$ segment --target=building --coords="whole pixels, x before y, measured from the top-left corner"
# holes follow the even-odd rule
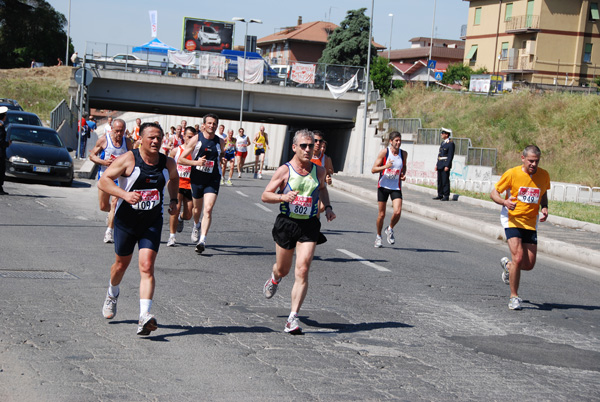
[[[568,85],[582,85],[599,75],[600,59],[600,21],[599,2],[586,0],[462,0],[470,2],[466,38],[466,51],[464,62],[475,69],[485,67],[488,71],[506,76],[506,81],[524,81],[532,83]]]
[[[429,58],[431,38],[421,37],[417,37],[410,40],[411,44],[411,48],[379,52],[379,57],[390,58],[390,63],[394,69],[393,80],[416,81],[427,81],[427,76],[428,72],[427,65]],[[460,40],[438,39],[434,37],[431,49],[431,59],[436,61],[436,68],[429,71],[431,81],[434,81],[435,72],[445,72],[449,65],[463,62],[465,47],[464,41]]]

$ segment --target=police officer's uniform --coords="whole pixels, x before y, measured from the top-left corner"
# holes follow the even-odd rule
[[[435,198],[444,201],[448,201],[450,194],[450,172],[452,168],[452,163],[454,155],[455,145],[450,138],[452,131],[448,129],[442,128],[442,133],[448,133],[449,137],[445,140],[444,140],[440,146],[436,164],[437,170],[437,177],[438,181],[437,186],[438,196]],[[449,170],[445,170],[446,166]]]

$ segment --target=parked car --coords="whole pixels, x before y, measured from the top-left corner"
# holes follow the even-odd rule
[[[0,98],[0,106],[4,106],[11,110],[23,111],[23,109],[16,100],[12,99],[4,98]]]
[[[291,72],[292,66],[288,65],[272,65],[271,67],[277,74],[278,78],[282,79],[283,80],[287,79],[289,80]]]
[[[72,149],[66,148],[57,132],[49,128],[12,123],[6,128],[9,145],[6,151],[6,175],[18,178],[46,181],[58,181],[64,186],[72,186],[74,174],[73,161],[69,153]]]
[[[142,66],[148,68],[148,61],[141,59],[135,55],[127,54],[117,54],[110,57],[95,55],[85,62],[99,69],[123,69],[124,67],[131,68],[132,71],[139,72],[142,70]]]
[[[40,119],[36,114],[28,112],[16,110],[9,110],[7,113],[7,119],[5,122],[5,126],[7,127],[11,124],[23,124],[37,126],[43,126],[43,125]]]

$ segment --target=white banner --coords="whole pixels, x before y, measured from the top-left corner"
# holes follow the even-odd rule
[[[309,64],[293,63],[292,68],[291,76],[291,80],[297,83],[304,84],[314,84],[315,80],[315,76],[316,66],[315,64]]]
[[[226,57],[221,55],[215,54],[210,54],[205,52],[201,54],[199,62],[199,70],[201,76],[212,77],[224,77],[224,74],[226,66]]]
[[[151,25],[151,34],[153,38],[156,38],[157,36],[157,10],[151,10],[150,9],[149,14]]]
[[[334,98],[337,99],[339,98],[349,90],[358,88],[357,72],[349,81],[344,84],[340,86],[334,86],[327,83],[327,86],[331,93]]]
[[[238,73],[238,78],[241,82],[243,79],[243,75],[244,63],[245,65],[245,82],[253,84],[262,83],[264,79],[264,59],[247,59],[245,64],[243,57],[237,57]]]
[[[174,64],[184,66],[196,65],[196,58],[195,53],[182,51],[169,51],[168,53],[169,61]]]

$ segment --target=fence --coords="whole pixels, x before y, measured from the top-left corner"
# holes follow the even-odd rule
[[[390,118],[388,122],[389,131],[397,131],[401,133],[411,134],[417,134],[419,129],[422,127],[421,123],[421,119],[410,119],[394,118]]]
[[[51,127],[54,131],[58,130],[62,122],[66,120],[69,124],[72,122],[73,116],[64,98],[51,112]]]
[[[469,147],[467,153],[467,164],[470,165],[489,166],[495,168],[497,159],[497,150],[493,148],[485,148]]]

